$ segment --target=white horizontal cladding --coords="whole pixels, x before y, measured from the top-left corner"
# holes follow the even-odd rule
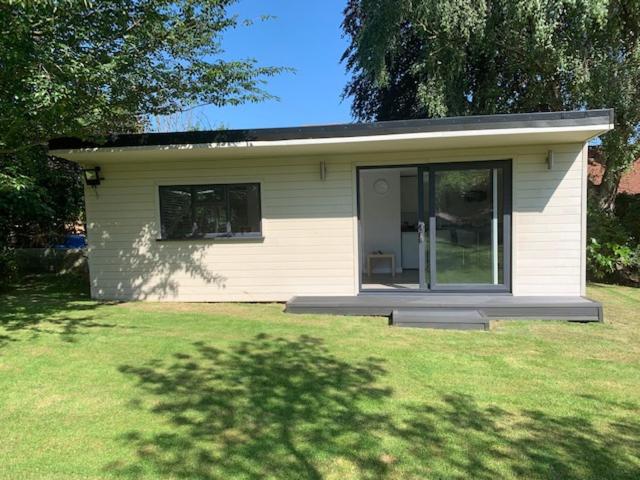
[[[586,184],[584,173],[583,144],[573,144],[554,149],[554,163],[552,169],[548,169],[546,152],[530,153],[518,156],[514,159],[513,172],[513,295],[581,295],[583,288],[583,275],[584,229],[582,218],[585,206],[583,195]]]
[[[548,267],[544,265],[540,267],[539,254],[527,254],[529,255],[524,255],[519,259],[518,266],[520,272],[525,272],[529,270],[542,271],[545,275],[548,274]],[[554,259],[554,268],[562,268],[566,267],[574,269],[580,268],[580,263],[574,258],[573,258],[560,255]]]
[[[555,213],[562,215],[568,212],[572,212],[576,207],[580,208],[581,198],[570,194],[563,194],[561,188],[559,191],[545,196],[524,196],[524,194],[519,195],[517,200],[514,204],[514,208],[521,210],[538,211],[543,209],[550,214]]]
[[[171,282],[175,282],[180,288],[189,290],[198,289],[204,290],[209,289],[214,290],[218,289],[227,294],[231,292],[238,294],[245,292],[266,291],[274,291],[273,280],[267,277],[254,275],[249,272],[234,272],[233,276],[229,277],[221,273],[217,275],[209,281],[205,282],[186,273],[172,275]],[[281,279],[277,289],[280,289],[285,286],[292,288],[300,287],[312,289],[316,286],[329,287],[335,287],[336,281],[327,275],[316,275],[316,271],[305,274],[298,272],[290,272]],[[161,272],[151,276],[144,274],[133,273],[131,281],[123,288],[140,287],[140,291],[148,292],[162,288],[167,284],[165,276]],[[119,276],[116,272],[111,275],[107,272],[100,272],[105,279],[111,279],[116,284],[119,280]],[[337,270],[336,275],[344,275],[348,273]],[[171,293],[169,288],[164,293]]]
[[[130,287],[113,284],[113,287],[92,287],[92,294],[93,298],[127,301],[134,299],[144,301],[165,301],[200,302],[282,302],[282,287],[275,288],[267,287],[256,287],[250,286],[233,290],[208,285],[201,288],[188,287],[182,287],[173,282],[169,285],[165,284],[157,285],[150,284],[142,288],[135,286]],[[335,294],[336,286],[314,285],[312,296],[332,296],[337,295],[348,296],[353,294]],[[220,292],[218,295],[212,295],[213,290]],[[286,288],[297,288],[294,284]]]
[[[96,298],[128,300],[231,301],[285,301],[297,294],[314,295],[355,295],[354,268],[354,209],[351,166],[344,161],[327,160],[328,177],[321,181],[317,159],[300,157],[276,162],[252,160],[252,168],[239,167],[236,161],[212,162],[206,159],[187,162],[165,162],[157,169],[135,163],[106,165],[103,171],[105,182],[95,190],[86,190],[92,293]],[[158,198],[158,186],[229,183],[258,182],[261,187],[262,239],[203,239],[167,241],[158,240],[160,229]]]
[[[582,234],[581,230],[567,232],[562,228],[558,228],[550,239],[548,232],[535,231],[530,233],[525,231],[518,231],[518,237],[521,242],[529,244],[552,243],[554,246],[558,241],[567,242],[573,242],[580,241],[581,235]]]
[[[265,236],[265,240],[229,242],[213,240],[205,243],[201,242],[189,244],[189,240],[171,240],[165,241],[155,240],[155,236],[148,235],[151,239],[148,245],[141,246],[137,237],[119,238],[122,236],[113,236],[104,240],[92,241],[89,251],[95,257],[102,256],[109,257],[112,263],[121,263],[129,259],[130,255],[151,257],[156,256],[165,256],[176,259],[186,258],[187,255],[197,255],[203,258],[208,258],[212,255],[221,256],[215,260],[222,263],[233,262],[236,256],[242,255],[243,259],[258,258],[267,255],[279,260],[283,258],[307,258],[309,247],[319,247],[326,246],[325,250],[339,255],[347,251],[343,240],[329,241],[327,236],[309,245],[299,239],[289,242],[283,239],[274,239],[268,244]],[[166,248],[167,244],[181,244],[175,248]],[[287,250],[282,250],[284,245]]]
[[[520,199],[539,199],[537,198],[545,199],[552,197],[555,199],[575,198],[576,194],[581,194],[581,189],[566,187],[559,189],[541,189],[520,187]]]
[[[239,265],[237,260],[230,259],[227,261],[216,261],[214,265],[221,275],[225,275],[229,270],[233,270],[234,274],[240,277],[255,277],[255,267],[260,267],[267,268],[274,272],[284,272],[289,270],[292,264],[302,266],[309,260],[301,256],[288,259],[285,263],[283,258],[273,258],[268,262],[263,261],[257,256],[253,257],[249,257]],[[99,270],[108,276],[109,273],[120,274],[127,272],[132,274],[149,275],[154,273],[155,269],[142,266],[132,266],[125,262],[121,263],[114,262],[112,263],[104,263]],[[339,272],[345,268],[347,258],[337,258],[317,266],[315,270],[334,270]],[[293,278],[309,277],[309,273],[305,268],[300,268],[290,273]],[[182,276],[192,279],[191,275],[187,273],[180,274],[178,269],[175,278]]]
[[[580,295],[583,250],[582,199],[584,178],[580,153],[583,144],[569,144],[447,149],[427,152],[423,150],[325,155],[305,155],[246,159],[198,157],[154,163],[129,159],[104,163],[104,182],[95,190],[86,191],[92,294],[98,298],[126,300],[235,301],[285,301],[296,295],[353,295],[357,293],[357,261],[355,179],[355,166],[419,164],[423,163],[513,159],[513,294],[518,295]],[[159,185],[231,183],[259,182],[261,187],[262,225],[263,238],[248,240],[157,241],[160,229],[157,193]],[[554,149],[556,161],[552,171],[547,168],[546,151]],[[319,161],[326,161],[327,177],[321,181]]]

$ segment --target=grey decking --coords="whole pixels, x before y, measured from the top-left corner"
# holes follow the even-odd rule
[[[477,310],[463,309],[426,309],[405,309],[393,310],[390,321],[391,325],[399,327],[426,328],[468,330],[489,330],[489,319]]]
[[[393,310],[404,309],[431,309],[442,310],[453,309],[458,310],[462,309],[477,310],[491,319],[506,319],[510,318],[560,320],[587,322],[597,322],[603,320],[602,304],[583,297],[522,296],[475,294],[405,294],[377,293],[375,294],[361,294],[357,296],[304,296],[294,297],[287,303],[286,311],[292,313],[320,313],[344,315],[361,315],[390,316]]]

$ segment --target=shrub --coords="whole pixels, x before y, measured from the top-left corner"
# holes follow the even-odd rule
[[[631,238],[630,239],[636,243],[640,243],[640,195],[619,194],[616,200],[616,217],[620,219],[620,223]]]
[[[587,271],[589,278],[600,281],[618,283],[639,286],[640,282],[640,246],[637,239],[631,232],[632,227],[619,217],[615,215],[606,213],[596,209],[590,209],[588,215]]]
[[[18,272],[16,260],[14,252],[12,249],[0,247],[0,290],[6,289],[17,280]]]
[[[592,238],[587,248],[588,261],[592,276],[597,279],[605,279],[609,276],[613,275],[617,272],[632,269],[639,266],[639,258],[640,252],[638,248],[633,248],[628,245],[607,242],[602,244],[596,238]]]

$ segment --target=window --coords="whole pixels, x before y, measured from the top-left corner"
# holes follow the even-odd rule
[[[261,237],[260,185],[256,183],[250,184],[159,186],[161,227],[162,239],[210,238],[223,237]]]

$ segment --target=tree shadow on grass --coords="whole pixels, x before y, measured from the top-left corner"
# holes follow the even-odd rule
[[[438,459],[447,466],[448,478],[470,478],[486,480],[498,478],[609,479],[638,479],[640,474],[640,424],[637,405],[633,410],[625,410],[619,418],[596,425],[587,419],[576,415],[557,416],[536,409],[512,412],[493,406],[482,406],[470,395],[456,394],[439,394],[439,400],[431,405],[416,405],[408,407],[406,420],[394,428],[393,435],[405,440],[410,459],[428,459],[411,467],[411,473],[417,477],[428,477],[437,469]]]
[[[59,335],[62,340],[68,342],[75,342],[78,336],[86,334],[85,329],[92,328],[113,328],[117,325],[96,321],[94,311],[101,303],[90,301],[87,281],[79,277],[73,276],[36,275],[23,279],[20,285],[15,286],[0,295],[0,327],[2,331],[0,338],[0,347],[19,340],[19,332],[31,334],[32,338],[41,334],[50,334]]]
[[[262,335],[222,350],[196,342],[193,352],[176,354],[170,361],[155,360],[145,365],[124,365],[119,370],[136,381],[143,395],[130,406],[159,416],[168,426],[164,431],[131,430],[119,440],[135,450],[136,462],[113,462],[104,468],[111,473],[133,478],[148,475],[152,478],[324,478],[327,469],[334,478],[464,478],[489,479],[509,477],[521,478],[614,479],[638,478],[640,425],[637,408],[620,409],[616,420],[596,425],[582,417],[552,415],[541,410],[510,411],[480,404],[473,396],[432,390],[426,393],[431,400],[412,404],[393,402],[391,390],[381,383],[387,373],[380,358],[351,363],[335,357],[318,338],[303,336],[293,340]]]
[[[196,354],[179,354],[169,363],[157,361],[143,367],[128,365],[121,368],[122,372],[135,378],[144,391],[158,397],[158,402],[149,410],[168,419],[172,428],[166,432],[149,435],[136,431],[128,433],[123,440],[136,447],[139,459],[159,473],[180,478],[260,478],[265,476],[320,479],[321,475],[311,458],[321,456],[340,458],[373,478],[383,473],[386,466],[376,453],[379,441],[376,432],[388,420],[383,416],[365,410],[363,402],[380,400],[389,395],[389,391],[375,385],[376,378],[384,372],[377,359],[352,364],[339,360],[328,352],[320,340],[306,336],[293,340],[260,335],[249,341],[240,343],[225,352],[200,343],[194,344]],[[139,464],[125,466],[114,464],[107,469],[136,477],[144,466]]]

